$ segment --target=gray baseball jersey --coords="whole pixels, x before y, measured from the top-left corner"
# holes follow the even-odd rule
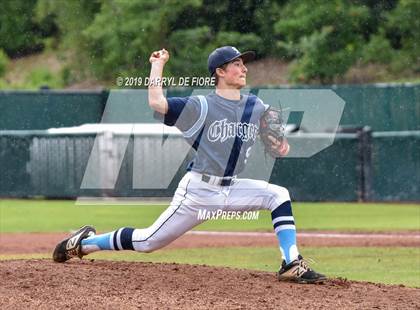
[[[205,96],[176,97],[168,98],[168,112],[164,116],[156,112],[155,117],[162,119],[167,126],[175,126],[180,129],[183,135],[196,151],[195,157],[189,165],[188,170],[215,176],[231,176],[239,174],[244,168],[252,146],[257,138],[260,118],[263,113],[268,107],[256,95],[241,95],[241,100],[229,100],[212,92]]]

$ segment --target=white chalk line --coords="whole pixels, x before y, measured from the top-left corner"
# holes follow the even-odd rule
[[[362,238],[367,239],[371,239],[373,238],[378,239],[389,238],[387,239],[409,238],[420,239],[420,234],[385,234],[376,233],[372,234],[366,233],[367,234],[359,233],[322,233],[302,232],[296,234],[299,237],[332,238],[341,239],[355,238],[360,239]],[[250,237],[272,237],[276,235],[274,233],[264,232],[232,232],[210,231],[190,231],[185,234],[191,235],[218,236],[227,236]]]

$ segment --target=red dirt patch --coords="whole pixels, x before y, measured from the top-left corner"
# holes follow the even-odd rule
[[[360,234],[341,234],[333,233],[337,238],[328,237],[328,232],[324,232],[325,236],[322,236],[318,233],[306,233],[298,234],[298,245],[303,246],[385,246],[389,247],[398,246],[403,246],[420,247],[420,239],[418,234],[409,233],[397,234],[367,234],[362,239]],[[277,239],[274,234],[248,235],[230,234],[232,235],[197,235],[188,233],[171,244],[166,248],[197,248],[220,247],[243,246],[277,246]],[[16,254],[47,253],[51,252],[56,244],[69,235],[64,233],[5,233],[0,235],[0,253],[5,254]]]
[[[319,285],[307,285],[278,282],[273,273],[192,265],[94,261],[71,261],[60,265],[48,260],[13,260],[0,262],[0,308],[27,309],[39,308],[105,309],[136,309],[140,308],[155,309],[167,308],[224,309],[337,309],[420,309],[420,289],[357,282],[335,279]]]

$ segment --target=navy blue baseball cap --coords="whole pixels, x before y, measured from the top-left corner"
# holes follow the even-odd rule
[[[208,57],[208,69],[211,76],[213,76],[217,68],[238,58],[242,58],[244,64],[255,59],[255,51],[247,51],[242,53],[234,47],[230,46],[224,46],[214,50]]]

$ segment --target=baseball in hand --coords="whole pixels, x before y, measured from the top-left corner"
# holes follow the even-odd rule
[[[169,59],[169,53],[166,49],[162,49],[158,51],[154,51],[151,55],[149,60],[151,63],[158,62],[166,63]]]

